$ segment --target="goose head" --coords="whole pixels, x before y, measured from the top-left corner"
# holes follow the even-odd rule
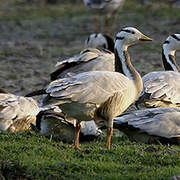
[[[175,71],[180,72],[180,68],[177,64],[175,60],[175,54],[176,50],[180,50],[180,34],[173,34],[169,36],[168,36],[164,43],[163,42],[162,51],[162,57],[163,63],[165,70],[171,70]]]
[[[176,50],[180,50],[180,34],[173,34],[169,36],[168,37],[164,43],[163,44],[163,49],[165,54],[170,54],[174,56]]]
[[[92,48],[107,49],[111,51],[112,53],[114,50],[114,43],[113,39],[109,36],[105,34],[99,33],[93,33],[92,35],[91,33],[85,41],[85,45],[86,49],[88,47]]]
[[[127,27],[122,29],[121,30],[121,31],[117,33],[116,37],[115,38],[115,48],[117,48],[118,44],[119,44],[123,45],[125,50],[128,49],[126,48],[137,43],[140,41],[151,41],[153,40],[140,32],[140,31],[133,27]],[[117,41],[120,40],[120,43]]]

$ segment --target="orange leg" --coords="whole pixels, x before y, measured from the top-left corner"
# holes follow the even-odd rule
[[[114,36],[114,32],[118,31],[116,29],[117,25],[116,27],[117,23],[117,16],[118,15],[114,14],[112,16],[111,24],[109,24],[109,29],[108,27],[109,31],[109,34],[112,36]]]
[[[116,22],[117,18],[116,14],[112,14],[111,17],[107,16],[106,16],[104,24],[104,28],[103,29],[105,34],[113,35],[113,34],[116,30]]]
[[[79,136],[81,128],[81,126],[80,122],[77,122],[76,125],[75,136],[74,149],[80,149],[79,146]]]
[[[114,128],[111,127],[107,128],[107,139],[106,148],[109,149],[110,149],[111,137],[112,135],[113,129]]]
[[[99,33],[100,32],[99,28],[99,24],[98,15],[97,17],[96,12],[94,12],[94,29],[95,33]]]
[[[109,18],[107,16],[105,19],[104,25],[107,26],[109,25]]]
[[[103,26],[102,30],[103,28],[102,32],[105,34],[108,34],[109,36],[109,19],[106,18],[104,23]]]

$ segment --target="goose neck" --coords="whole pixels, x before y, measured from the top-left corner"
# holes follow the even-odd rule
[[[118,72],[122,73],[130,79],[133,79],[134,73],[136,73],[137,72],[131,63],[129,54],[127,50],[128,47],[126,46],[121,46],[120,48],[120,45],[117,49],[115,46],[115,71]]]
[[[127,50],[128,47],[125,47],[121,49],[118,52],[118,48],[117,50],[115,46],[115,71],[118,72],[122,73],[123,74],[133,81],[138,93],[141,93],[143,85],[142,80],[140,75],[136,70],[131,63],[129,54]]]
[[[162,50],[162,55],[163,65],[165,69],[165,70],[169,70],[173,71],[180,72],[180,68],[177,64],[175,58],[175,52],[177,51],[167,48],[163,47]]]

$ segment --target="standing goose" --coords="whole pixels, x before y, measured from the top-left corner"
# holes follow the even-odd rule
[[[128,135],[129,138],[133,140],[140,141],[146,143],[157,142],[157,140],[163,142],[178,142],[178,138],[180,138],[180,109],[176,107],[161,107],[157,108],[153,108],[141,110],[133,111],[135,112],[125,113],[114,119],[114,128],[116,128]]]
[[[80,73],[90,71],[103,71],[101,70],[113,71],[114,69],[114,43],[111,37],[107,35],[99,33],[100,34],[91,34],[87,39],[85,42],[85,46],[90,48],[84,50],[80,52],[80,54],[74,56],[68,59],[61,61],[56,64],[56,70],[54,71],[50,74],[51,80],[55,80],[59,78],[62,78],[71,76]],[[95,49],[99,48],[103,50]]]
[[[111,26],[112,28],[113,24],[116,24],[117,12],[123,7],[125,0],[83,0],[84,4],[89,8],[93,10],[94,18],[94,30],[96,33],[101,31],[99,27],[98,13],[104,12],[102,13],[104,13],[106,17],[105,18],[105,23],[104,23],[107,27],[102,29],[107,31]],[[106,28],[108,27],[108,29]]]
[[[56,80],[50,83],[45,92],[47,95],[44,99],[42,105],[52,104],[56,105],[60,105],[62,111],[66,113],[71,117],[77,118],[75,137],[74,148],[79,150],[79,135],[81,128],[80,122],[95,119],[97,124],[104,122],[107,127],[107,139],[106,148],[110,150],[110,144],[113,128],[113,121],[114,117],[118,116],[128,108],[137,98],[140,94],[143,86],[141,77],[140,76],[131,63],[129,55],[127,51],[128,47],[141,41],[151,41],[151,39],[144,35],[139,31],[135,28],[131,27],[126,27],[121,30],[115,37],[115,72],[107,71],[93,71],[81,73],[71,77]]]
[[[161,107],[165,106],[178,107],[180,106],[180,69],[175,60],[175,54],[176,50],[180,50],[180,34],[175,34],[168,36],[168,37],[164,43],[162,49],[162,58],[164,67],[166,71],[163,71],[151,72],[142,77],[144,87],[142,92],[139,98],[136,102],[136,104],[138,104],[142,102],[144,102],[145,106],[150,107]]]
[[[31,123],[35,123],[36,121],[36,116],[39,112],[39,108],[36,101],[35,100],[31,98],[27,98],[22,96],[17,96],[13,94],[5,93],[0,93],[0,131],[3,131],[16,132],[28,130],[31,126]]]

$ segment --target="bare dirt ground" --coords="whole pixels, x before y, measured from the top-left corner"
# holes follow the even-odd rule
[[[0,88],[2,88],[9,92],[14,93],[19,95],[23,95],[34,90],[45,87],[49,81],[49,74],[54,68],[54,66],[58,60],[69,57],[81,51],[84,46],[84,41],[89,34],[93,32],[93,17],[89,10],[83,5],[82,1],[64,1],[54,5],[47,5],[41,0],[37,1],[15,0],[5,0],[1,2],[0,13]],[[116,32],[123,27],[128,26],[132,26],[136,27],[145,34],[155,39],[152,43],[148,43],[130,48],[132,62],[141,74],[142,75],[151,71],[159,70],[163,70],[161,59],[161,45],[165,39],[170,34],[180,32],[180,9],[171,9],[166,3],[162,4],[156,3],[147,11],[144,6],[137,1],[133,0],[127,0],[123,10],[118,15],[118,20]],[[176,60],[180,59],[180,54],[177,53]]]

